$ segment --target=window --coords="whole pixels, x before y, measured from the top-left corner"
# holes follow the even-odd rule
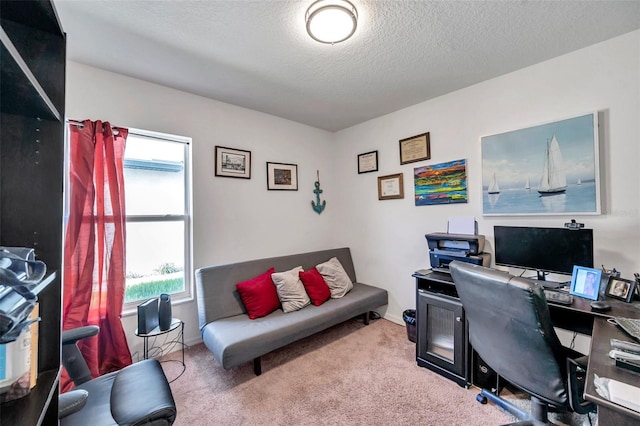
[[[130,129],[126,144],[124,166],[126,225],[126,276],[125,307],[132,308],[142,300],[168,293],[175,299],[191,297],[191,270],[190,175],[190,138]]]

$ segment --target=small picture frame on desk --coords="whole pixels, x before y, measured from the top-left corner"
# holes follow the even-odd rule
[[[614,276],[610,276],[607,287],[605,293],[606,296],[625,301],[625,302],[630,303],[633,297],[636,287],[636,281],[621,278]]]

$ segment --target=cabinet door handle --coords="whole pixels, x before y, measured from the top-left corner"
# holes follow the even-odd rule
[[[455,318],[456,322],[461,322],[461,317],[457,317]]]

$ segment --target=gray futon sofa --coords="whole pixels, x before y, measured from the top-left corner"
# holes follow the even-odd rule
[[[366,325],[369,321],[369,312],[388,303],[388,296],[386,290],[357,282],[349,248],[339,248],[300,254],[246,261],[238,263],[200,268],[195,272],[199,325],[204,343],[224,369],[230,369],[253,360],[255,375],[261,375],[260,356],[303,338],[360,315],[364,315]],[[239,282],[250,279],[274,267],[276,272],[285,271],[301,265],[305,271],[336,256],[354,284],[353,289],[342,298],[329,300],[319,306],[309,305],[297,311],[285,313],[280,308],[265,317],[252,320],[248,316],[235,285]]]

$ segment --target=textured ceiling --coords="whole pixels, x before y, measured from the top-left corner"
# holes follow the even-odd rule
[[[304,19],[306,8],[314,1],[268,0],[153,1],[149,0],[53,0],[67,35],[68,59],[332,131],[340,130],[388,113],[640,28],[640,1],[454,1],[352,0],[359,13],[358,29],[351,39],[333,46],[316,43],[306,33]]]

